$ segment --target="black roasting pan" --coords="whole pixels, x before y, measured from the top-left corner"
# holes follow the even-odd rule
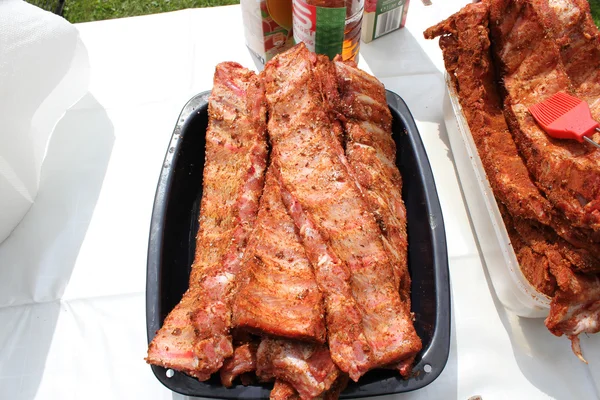
[[[447,251],[443,219],[431,168],[418,131],[411,114],[403,100],[393,92],[387,91],[387,98],[393,117],[393,135],[397,145],[397,163],[403,178],[403,194],[407,209],[409,244],[408,262],[412,280],[412,305],[415,316],[415,327],[423,342],[423,349],[417,357],[413,376],[405,381],[394,371],[381,370],[369,371],[358,383],[350,382],[340,398],[356,398],[406,392],[422,388],[436,379],[442,371],[447,361],[450,343],[450,293]],[[180,300],[188,285],[188,279],[194,255],[202,186],[206,126],[208,122],[208,92],[203,92],[192,98],[183,108],[169,144],[157,188],[151,222],[147,267],[146,308],[148,342],[152,339],[167,315]],[[184,395],[217,398],[268,399],[272,384],[257,384],[245,387],[240,383],[229,389],[222,386],[217,375],[204,383],[177,371],[170,377],[172,372],[157,366],[151,366],[155,375],[167,388]]]

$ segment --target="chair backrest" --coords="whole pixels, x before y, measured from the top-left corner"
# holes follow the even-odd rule
[[[26,0],[26,1],[43,9],[54,13],[62,16],[65,0]]]

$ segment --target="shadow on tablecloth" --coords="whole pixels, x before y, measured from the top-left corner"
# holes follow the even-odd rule
[[[594,368],[598,368],[599,359],[587,359],[590,363],[589,367],[578,359],[571,351],[570,341],[564,336],[559,338],[551,334],[544,325],[544,318],[525,318],[517,316],[505,308],[496,296],[492,283],[486,268],[484,268],[487,282],[494,301],[495,306],[501,321],[509,336],[516,362],[523,375],[529,382],[551,398],[560,399],[589,399],[594,398],[593,393],[597,393],[590,371]],[[596,344],[600,343],[600,337],[591,338]],[[483,257],[481,261],[484,266],[485,264]]]
[[[88,93],[78,104],[84,102],[88,107],[84,110],[69,110],[58,123],[51,138],[41,173],[40,188],[35,202],[21,223],[0,247],[1,266],[0,271],[0,349],[0,398],[21,399],[31,399],[35,397],[43,374],[47,380],[61,371],[44,371],[58,319],[64,310],[60,301],[69,281],[98,199],[115,139],[113,125],[102,106]]]

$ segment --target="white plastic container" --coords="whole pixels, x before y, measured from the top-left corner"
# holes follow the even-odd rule
[[[550,298],[533,287],[522,273],[495,199],[469,128],[450,77],[446,74],[447,91],[444,101],[444,117],[451,147],[462,188],[483,257],[497,296],[505,307],[518,315],[524,317],[539,318],[548,316],[550,304]]]

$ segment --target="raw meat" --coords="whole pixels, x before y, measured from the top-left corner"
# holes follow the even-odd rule
[[[249,343],[245,343],[235,347],[233,356],[225,360],[219,372],[222,384],[226,387],[231,387],[235,379],[243,374],[255,371],[256,369],[256,354],[259,343],[251,342]]]
[[[311,399],[321,395],[331,387],[341,373],[334,363],[326,346],[322,345],[296,341],[277,339],[262,339],[257,354],[257,375],[264,380],[269,380],[273,378],[287,382],[296,390],[302,399]]]
[[[330,349],[335,363],[354,380],[368,370],[405,359],[417,353],[422,346],[414,329],[410,315],[403,305],[396,285],[390,259],[383,245],[376,220],[367,209],[354,178],[350,173],[347,160],[337,137],[320,87],[329,77],[315,75],[320,70],[313,67],[327,60],[310,53],[301,43],[291,50],[274,58],[265,67],[266,92],[270,116],[268,128],[272,146],[272,162],[278,169],[284,202],[299,230],[309,258],[316,270],[317,281],[325,296]],[[331,282],[342,288],[344,297],[333,303],[330,295],[335,294]],[[323,265],[338,267],[341,273],[334,273]]]
[[[323,311],[322,296],[317,286],[314,273],[298,237],[294,223],[288,214],[282,202],[279,184],[271,168],[269,168],[256,225],[246,253],[244,271],[239,281],[240,288],[233,303],[233,325],[259,334],[300,339],[322,343],[326,341],[326,335]]]
[[[206,380],[221,367],[225,358],[234,355],[230,332],[231,307],[230,301],[248,237],[254,226],[260,196],[262,192],[267,155],[266,128],[266,110],[263,84],[257,75],[235,63],[220,63],[216,68],[213,90],[209,100],[209,124],[206,134],[206,156],[203,181],[203,194],[199,221],[200,225],[196,241],[196,253],[190,276],[190,286],[181,301],[167,317],[161,328],[149,346],[147,362],[182,371],[201,380]]]
[[[490,4],[491,37],[494,42],[502,80],[507,93],[504,112],[518,147],[538,185],[553,204],[562,211],[571,224],[578,227],[600,230],[600,211],[596,206],[600,198],[600,168],[594,147],[571,140],[553,139],[540,129],[529,112],[527,107],[545,100],[560,90],[573,93],[573,87],[561,60],[558,47],[544,25],[540,12],[543,8],[543,0],[492,0]]]

